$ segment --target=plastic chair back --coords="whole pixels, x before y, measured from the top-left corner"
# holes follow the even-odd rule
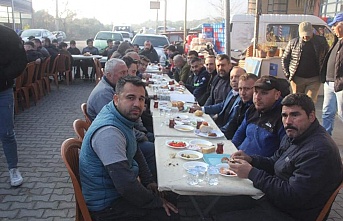
[[[89,117],[87,113],[87,104],[86,103],[82,103],[81,105],[81,109],[85,118],[86,122],[89,123],[89,126],[92,122]]]
[[[324,207],[321,211],[318,217],[317,217],[316,221],[321,221],[326,220],[328,216],[331,209],[333,203],[340,190],[343,186],[343,182],[342,182],[335,191],[330,197],[326,203]]]
[[[71,178],[74,189],[76,202],[76,216],[75,220],[78,221],[92,221],[90,214],[83,196],[81,187],[80,183],[79,170],[79,150],[80,152],[82,142],[79,140],[75,138],[69,138],[62,143],[61,148],[61,155],[69,174]]]
[[[82,141],[84,137],[85,133],[88,129],[90,125],[89,123],[85,121],[80,119],[76,119],[73,123],[73,128],[75,132],[79,139],[80,140]]]

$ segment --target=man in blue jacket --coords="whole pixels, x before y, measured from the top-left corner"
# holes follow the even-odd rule
[[[281,140],[285,134],[285,131],[282,125],[281,116],[281,100],[282,100],[279,83],[278,79],[272,76],[263,76],[255,82],[254,87],[253,101],[254,105],[250,106],[246,113],[244,120],[236,132],[232,140],[237,149],[242,150],[248,154],[251,155],[272,156],[279,146]]]
[[[227,207],[226,211],[230,210],[231,212],[219,215],[217,221],[226,220],[255,220],[272,221],[276,220],[291,221],[311,221],[316,220],[320,212],[329,198],[342,181],[342,164],[338,148],[330,136],[319,123],[315,115],[315,107],[313,101],[306,94],[292,94],[285,97],[282,102],[282,121],[287,134],[282,140],[280,147],[272,157],[254,156],[250,156],[241,151],[232,154],[235,164],[230,163],[230,168],[237,173],[238,177],[243,178],[247,178],[252,181],[254,186],[266,193],[263,197],[257,200],[250,199],[251,209],[246,209],[249,200],[247,198],[242,205],[243,195],[236,198],[234,212]],[[244,210],[237,211],[240,207]]]
[[[90,126],[83,140],[79,161],[81,186],[83,195],[93,220],[111,221],[134,220],[168,220],[175,215],[173,212],[177,213],[177,208],[171,203],[159,195],[157,189],[157,185],[153,181],[152,176],[141,152],[137,145],[133,130],[134,125],[141,115],[143,111],[145,103],[145,83],[138,77],[129,75],[119,79],[116,85],[116,94],[114,94],[112,101],[105,105]],[[139,176],[141,182],[136,178]]]

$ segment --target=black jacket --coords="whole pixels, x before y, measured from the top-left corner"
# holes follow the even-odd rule
[[[286,78],[291,81],[293,78],[295,74],[299,64],[301,56],[303,44],[303,40],[299,37],[291,40],[288,44],[285,49],[285,51],[281,59],[282,68]],[[311,40],[314,46],[315,54],[317,61],[319,65],[319,69],[320,71],[323,65],[324,58],[329,49],[328,43],[327,42],[325,38],[321,36],[313,35],[313,37]],[[319,77],[320,73],[318,73]]]
[[[338,148],[331,137],[319,123],[316,119],[307,130],[301,135],[295,139],[291,139],[286,135],[281,142],[279,150],[275,152],[274,156],[270,157],[253,156],[252,164],[254,167],[250,172],[248,178],[253,181],[253,185],[264,192],[269,201],[283,212],[287,213],[296,220],[312,221],[316,219],[324,205],[331,195],[342,181],[342,164]]]
[[[335,61],[335,74],[334,72],[335,78],[334,88],[335,92],[337,92],[343,90],[343,44],[341,44],[338,49],[339,53],[337,53]],[[323,84],[326,80],[327,64],[330,55],[333,48],[338,41],[339,44],[337,36],[335,39],[334,43],[325,57],[324,63],[323,67],[321,71],[321,78]]]
[[[147,57],[148,59],[149,57],[150,62],[153,63],[159,63],[159,58],[157,53],[153,46],[151,46],[150,50],[146,50],[144,49],[141,51],[140,51],[139,55],[143,55]]]
[[[8,90],[6,89],[13,87],[14,79],[22,73],[26,66],[27,62],[26,54],[21,40],[16,33],[12,30],[4,26],[0,25],[0,38],[3,39],[0,44],[0,91]]]
[[[227,95],[231,89],[230,83],[229,76],[225,77],[222,77],[218,74],[213,78],[212,82],[210,94],[207,100],[204,105],[205,106],[213,105],[224,101]]]

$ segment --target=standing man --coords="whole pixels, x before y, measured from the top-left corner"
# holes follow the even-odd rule
[[[319,90],[321,82],[320,75],[320,71],[323,65],[324,58],[329,48],[328,44],[326,40],[323,36],[313,35],[313,28],[311,23],[306,21],[299,24],[299,37],[291,40],[288,44],[282,57],[281,62],[284,73],[286,77],[290,82],[293,93],[304,93],[308,95],[316,103]]]
[[[216,220],[220,221],[225,220],[255,220],[272,221],[276,220],[291,221],[312,221],[316,219],[327,201],[342,181],[342,164],[338,148],[330,136],[319,123],[315,115],[315,107],[313,102],[306,94],[290,94],[283,99],[282,104],[282,122],[287,134],[282,140],[280,147],[272,157],[250,156],[241,151],[236,152],[232,155],[236,163],[229,163],[232,170],[241,178],[247,178],[253,182],[254,187],[258,188],[265,194],[261,199],[255,200],[249,199],[252,204],[250,209],[238,210],[224,214],[219,215]],[[243,206],[246,207],[247,203],[241,204],[237,198],[235,204],[236,209]]]
[[[6,158],[8,166],[11,186],[17,186],[22,185],[23,179],[17,167],[18,160],[17,145],[14,129],[14,104],[13,89],[14,79],[22,73],[26,66],[27,62],[26,54],[21,40],[14,31],[4,26],[0,25],[0,35],[1,39],[6,39],[6,41],[1,41],[0,46],[0,101],[0,138]]]
[[[145,101],[145,84],[139,77],[133,76],[127,76],[118,80],[116,87],[116,92],[113,97],[113,101],[107,104],[101,111],[91,125],[86,134],[83,142],[80,154],[80,178],[82,189],[82,193],[93,220],[171,220],[178,211],[174,205],[165,199],[159,196],[156,183],[154,183],[140,150],[137,146],[133,131],[134,124],[143,112]],[[140,181],[137,178],[139,175]]]
[[[343,121],[343,56],[343,13],[338,13],[335,17],[333,21],[329,24],[334,31],[336,36],[335,41],[332,47],[326,57],[322,71],[322,74],[324,82],[324,97],[322,115],[323,122],[323,126],[331,136],[334,126],[335,116],[337,111],[340,119]]]
[[[280,147],[280,143],[286,131],[282,125],[281,116],[281,101],[282,99],[278,79],[272,76],[263,76],[255,82],[254,87],[253,101],[254,105],[250,106],[246,113],[243,121],[234,135],[231,142],[239,149],[250,155],[259,155],[268,157],[273,155],[276,150]]]
[[[159,63],[159,58],[157,53],[153,46],[149,40],[148,40],[144,42],[144,49],[138,54],[146,56],[152,63]]]

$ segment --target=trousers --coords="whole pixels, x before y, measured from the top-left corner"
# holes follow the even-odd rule
[[[8,89],[0,92],[0,140],[1,140],[4,152],[8,165],[8,169],[16,168],[18,163],[17,146],[14,129],[14,101],[13,88]]]
[[[315,103],[317,102],[317,98],[319,93],[320,86],[321,84],[319,76],[309,78],[305,78],[294,76],[293,80],[290,82],[293,94],[294,93],[304,93],[310,97],[313,101]]]
[[[323,126],[330,135],[332,135],[332,133],[334,126],[335,117],[336,113],[337,113],[341,121],[343,121],[343,91],[337,92],[334,91],[334,82],[325,82],[324,85],[324,96],[322,114]]]

